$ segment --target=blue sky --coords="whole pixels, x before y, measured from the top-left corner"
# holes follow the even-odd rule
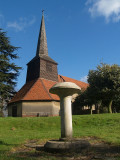
[[[41,20],[42,13],[42,9],[46,10],[44,13],[49,56],[55,60],[58,64],[58,74],[66,76],[79,80],[86,80],[86,76],[87,76],[90,69],[95,69],[97,65],[103,62],[109,64],[116,64],[120,65],[120,0],[63,0],[19,0],[21,1],[13,0],[0,0],[0,28],[7,32],[7,36],[10,37],[11,44],[15,46],[21,47],[18,52],[20,59],[15,61],[16,64],[23,67],[23,70],[20,71],[20,75],[18,78],[17,90],[20,89],[26,80],[26,76],[27,68],[26,64],[35,56],[36,52],[37,43]]]

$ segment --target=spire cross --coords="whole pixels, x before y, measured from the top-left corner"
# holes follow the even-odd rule
[[[44,13],[44,8],[42,11],[42,16]]]

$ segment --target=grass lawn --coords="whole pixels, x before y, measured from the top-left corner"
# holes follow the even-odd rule
[[[40,159],[37,157],[28,158],[26,157],[18,156],[17,153],[13,154],[12,153],[18,149],[16,148],[23,147],[24,149],[24,144],[31,140],[36,140],[38,144],[39,143],[43,143],[50,139],[59,139],[60,137],[60,117],[46,117],[26,118],[15,118],[10,117],[6,118],[0,118],[0,160],[6,160],[11,159],[9,160],[20,159],[34,159]],[[99,115],[85,115],[73,116],[73,129],[74,137],[97,137],[98,139],[106,142],[113,145],[120,145],[120,114],[101,114]],[[42,158],[44,160],[49,159],[50,155],[45,154]],[[31,154],[36,151],[31,150],[28,154]],[[50,159],[56,159],[52,155]]]

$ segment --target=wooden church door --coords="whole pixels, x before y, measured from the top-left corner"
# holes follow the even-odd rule
[[[12,109],[12,117],[17,117],[17,106],[13,106]]]

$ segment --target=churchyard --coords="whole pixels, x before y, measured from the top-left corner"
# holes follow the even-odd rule
[[[92,146],[90,149],[82,150],[81,152],[77,153],[68,152],[64,153],[53,153],[45,152],[42,147],[48,140],[53,139],[60,139],[60,117],[44,117],[28,118],[30,117],[24,118],[14,118],[10,117],[4,118],[0,118],[0,160],[39,160],[37,159],[44,160],[60,160],[64,159],[66,160],[70,159],[85,160],[94,160],[98,159],[99,160],[103,159],[108,160],[120,160],[120,148],[119,150],[120,142],[120,114],[119,113],[115,114],[110,114],[88,115],[82,115],[74,116],[72,121],[73,125],[73,136],[77,138],[81,138],[89,141]],[[33,147],[37,145],[41,145],[41,149],[38,151]]]

